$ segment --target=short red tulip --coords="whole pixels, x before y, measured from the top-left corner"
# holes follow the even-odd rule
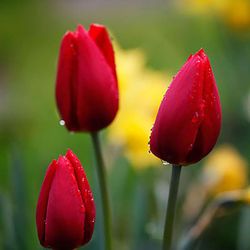
[[[92,24],[88,32],[80,24],[75,32],[67,32],[63,37],[60,50],[56,83],[56,99],[59,112],[68,130],[73,131],[84,131],[86,132],[97,131],[109,125],[115,117],[118,110],[118,89],[114,53],[108,33],[105,27],[100,25]]]
[[[178,165],[188,165],[199,161],[211,151],[215,144],[219,135],[221,124],[221,105],[215,80],[208,57],[202,49],[193,56],[192,54],[173,80],[163,99],[158,112],[155,123],[153,127],[150,139],[150,148],[151,152],[164,161]]]
[[[42,246],[59,250],[64,249],[71,250],[87,243],[91,238],[93,233],[95,220],[95,206],[93,197],[87,178],[80,162],[76,156],[69,149],[66,156],[60,156],[58,160],[53,160],[48,169],[45,178],[43,182],[38,201],[36,213],[36,221],[39,240]]]

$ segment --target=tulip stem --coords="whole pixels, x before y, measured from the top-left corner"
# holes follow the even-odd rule
[[[178,190],[180,177],[181,171],[181,166],[177,165],[173,165],[172,167],[172,171],[170,187],[168,199],[167,210],[166,215],[164,232],[163,241],[163,245],[162,250],[171,250],[174,221],[176,205]]]
[[[100,190],[101,194],[102,204],[103,220],[104,224],[105,244],[105,249],[108,250],[112,250],[112,239],[111,234],[112,236],[111,224],[112,226],[111,218],[111,214],[108,191],[106,174],[104,161],[102,155],[100,143],[99,136],[98,132],[92,132],[91,135],[96,161],[98,177]]]

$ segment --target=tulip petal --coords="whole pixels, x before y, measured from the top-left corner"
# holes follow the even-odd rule
[[[221,111],[220,100],[216,83],[211,67],[208,57],[204,53],[204,51],[200,51],[200,55],[203,59],[206,67],[204,74],[203,94],[204,104],[204,117],[202,122],[200,125],[192,151],[189,153],[188,160],[190,162],[197,162],[209,153],[212,149],[219,135],[220,130],[221,126],[221,115],[222,117]]]
[[[74,173],[74,169],[72,165],[66,157],[60,156],[57,162],[58,165],[57,170],[53,179],[50,190],[47,208],[46,225],[45,245],[51,246],[55,249],[73,249],[81,245],[83,240],[84,234],[84,229],[85,209],[82,198]]]
[[[105,127],[111,123],[117,113],[118,107],[118,91],[115,78],[111,69],[103,55],[93,40],[83,28],[82,26],[79,26],[77,32],[77,39],[76,41],[78,50],[77,59],[78,63],[77,86],[77,91],[78,95],[76,96],[77,108],[77,114],[80,130],[87,131],[96,131]]]
[[[113,74],[117,82],[116,68],[115,63],[115,61],[114,52],[111,41],[109,35],[105,26],[97,24],[93,24],[90,26],[89,33],[90,37],[92,38],[101,51],[107,61],[113,72]]]
[[[39,240],[42,245],[44,245],[45,237],[45,226],[47,209],[48,199],[51,186],[57,167],[57,163],[55,159],[49,166],[44,179],[40,193],[37,205],[36,214],[36,221],[38,234]]]
[[[76,59],[77,50],[75,42],[76,38],[75,34],[72,32],[67,32],[63,38],[61,45],[59,58],[58,65],[58,69],[56,83],[56,99],[58,108],[62,118],[64,119],[66,127],[70,130],[77,130],[79,126],[77,120],[75,103],[74,99],[76,98],[77,94],[76,84],[77,68],[77,57]]]
[[[82,197],[83,202],[86,210],[85,212],[85,216],[84,229],[85,227],[84,238],[82,244],[84,244],[88,242],[91,238],[93,233],[95,220],[95,206],[94,202],[93,195],[88,182],[87,177],[81,164],[78,158],[73,153],[71,150],[68,150],[66,156],[69,161],[70,161],[72,166],[74,166],[75,175],[79,190],[80,190]]]

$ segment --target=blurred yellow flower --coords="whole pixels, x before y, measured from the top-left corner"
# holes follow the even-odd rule
[[[166,74],[150,69],[146,65],[146,61],[145,56],[142,50],[138,49],[129,50],[125,51],[116,46],[116,61],[119,85],[120,97],[120,108],[117,117],[109,129],[107,138],[109,142],[116,147],[121,147],[125,155],[132,164],[137,168],[141,168],[154,165],[158,163],[157,158],[150,154],[148,144],[150,132],[159,106],[164,93],[166,91],[168,80]]]
[[[231,25],[231,27],[238,29],[250,27],[250,1],[248,0],[233,0],[224,11],[224,20]]]
[[[184,203],[184,216],[187,218],[192,218],[196,217],[199,213],[203,206],[209,198],[214,198],[223,197],[229,194],[231,198],[234,194],[237,199],[250,204],[250,188],[246,188],[248,175],[247,170],[247,163],[245,160],[233,146],[227,145],[223,145],[212,151],[206,160],[198,181],[193,183],[189,189],[188,194]]]
[[[207,14],[212,14],[217,16],[233,28],[238,29],[250,28],[250,0],[182,0],[186,9],[187,9],[193,13],[202,14],[202,15]]]
[[[214,11],[219,11],[224,8],[224,7],[226,3],[231,0],[183,0],[180,2],[184,3],[185,9],[192,12],[192,13],[201,14],[206,14],[211,13]]]
[[[245,187],[247,183],[247,163],[241,155],[233,147],[228,145],[225,145],[211,152],[210,156],[208,158],[203,169],[202,176],[202,183],[209,195],[215,196],[216,195],[223,192],[241,189]]]
[[[248,204],[250,204],[250,187],[248,187],[248,188],[244,190],[243,196],[243,200]]]

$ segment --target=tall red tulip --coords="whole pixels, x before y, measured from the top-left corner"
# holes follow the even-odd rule
[[[161,159],[170,163],[177,165],[188,165],[199,161],[211,151],[215,144],[219,135],[221,124],[221,105],[215,80],[208,57],[203,50],[199,50],[195,55],[191,55],[175,77],[172,82],[163,99],[158,112],[155,123],[153,127],[150,139],[150,146],[151,152]]]
[[[118,88],[115,64],[114,53],[108,33],[105,27],[100,25],[92,24],[88,32],[80,24],[75,32],[67,32],[63,37],[60,50],[56,83],[56,99],[59,112],[68,130],[73,131],[84,131],[91,132],[100,130],[109,125],[115,117],[118,110]]]
[[[95,220],[95,206],[92,193],[86,176],[81,164],[77,157],[69,149],[65,156],[60,156],[58,160],[54,160],[49,166],[41,189],[36,212],[36,219],[38,235],[41,245],[45,247],[49,247],[57,250],[64,249],[71,250],[87,243],[91,239],[93,232]]]

